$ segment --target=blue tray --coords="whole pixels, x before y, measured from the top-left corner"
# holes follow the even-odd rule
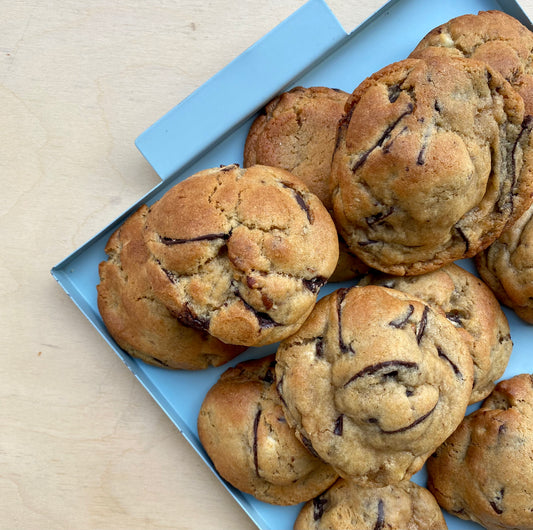
[[[152,204],[177,182],[202,169],[242,161],[243,147],[247,132],[259,109],[276,94],[297,85],[334,87],[350,92],[366,77],[387,64],[405,58],[430,29],[458,15],[492,9],[502,10],[514,16],[531,29],[531,23],[517,3],[510,0],[448,0],[437,2],[422,0],[391,0],[348,35],[323,0],[311,0],[299,9],[150,127],[137,138],[135,144],[163,181],[80,248],[54,267],[51,272],[60,285],[165,412],[209,467],[216,473],[198,438],[196,420],[204,395],[225,369],[247,358],[258,357],[275,351],[276,345],[250,349],[226,366],[196,372],[170,371],[148,365],[131,357],[119,348],[107,331],[98,312],[96,290],[99,262],[106,259],[104,247],[111,234],[141,204]],[[291,529],[301,506],[283,507],[268,505],[236,490],[219,479],[260,529]],[[509,319],[514,347],[504,378],[526,372],[533,372],[531,358],[533,327],[525,324],[511,311],[504,309]],[[449,529],[481,528],[477,524],[465,522],[445,513]],[[333,283],[322,288],[321,297],[341,285]],[[413,479],[424,486],[426,477],[423,469]],[[471,262],[464,261],[460,264],[473,271]]]

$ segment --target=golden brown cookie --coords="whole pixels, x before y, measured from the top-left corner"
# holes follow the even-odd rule
[[[480,11],[477,15],[467,14],[454,18],[430,31],[420,42],[409,57],[420,57],[426,49],[436,47],[444,49],[450,53],[455,55],[483,61],[502,74],[507,81],[513,86],[524,99],[526,114],[533,114],[533,33],[515,18],[499,10]]]
[[[531,203],[533,180],[530,159],[531,121],[524,118],[523,100],[500,75],[482,62],[452,56],[437,51],[425,59],[407,59],[387,66],[364,81],[354,91],[346,106],[346,115],[341,124],[331,172],[334,213],[338,228],[351,250],[371,267],[396,275],[413,275],[431,271],[460,258],[471,257],[494,241],[508,223],[513,222]]]
[[[473,363],[463,337],[448,319],[421,300],[394,289],[371,285],[338,290],[321,299],[303,326],[293,335],[281,343],[277,351],[276,378],[287,421],[296,428],[299,437],[308,448],[336,468],[340,475],[364,486],[381,486],[407,480],[422,467],[426,459],[453,431],[463,418],[471,392],[473,380]]]
[[[147,245],[151,255],[151,283],[158,297],[182,323],[206,331],[226,343],[254,346],[277,342],[297,330],[314,306],[318,292],[332,273],[338,260],[337,232],[330,215],[320,201],[295,177],[284,169],[258,165],[245,169],[232,165],[202,171],[180,182],[164,194],[148,211],[145,225]]]
[[[332,487],[304,505],[296,520],[293,530],[329,530],[333,529],[346,530],[446,530],[447,526],[441,510],[435,499],[428,490],[410,481],[406,481],[378,488],[362,487],[344,479],[339,479]]]
[[[277,96],[266,105],[263,111],[253,122],[246,139],[243,160],[244,167],[260,164],[284,168],[302,180],[315,195],[321,200],[328,210],[332,209],[329,182],[332,157],[335,145],[338,123],[343,115],[345,102],[350,94],[343,91],[325,87],[303,87],[299,86]],[[340,251],[339,262],[329,281],[342,281],[351,279],[367,271],[367,266],[358,259],[341,239],[339,245]]]
[[[225,344],[206,333],[182,325],[154,295],[151,286],[147,264],[150,257],[143,238],[143,228],[148,209],[144,204],[128,218],[112,235],[107,243],[105,250],[109,258],[99,265],[100,282],[97,288],[97,300],[99,311],[108,331],[120,347],[133,356],[153,365],[169,368],[195,370],[223,364],[243,351],[244,347]]]
[[[502,376],[507,366],[513,348],[508,321],[497,299],[487,285],[471,273],[457,265],[452,263],[432,272],[421,275],[408,277],[396,277],[375,271],[362,278],[358,285],[379,285],[400,290],[423,300],[435,309],[441,311],[456,327],[464,335],[464,339],[467,343],[474,363],[474,385],[470,399],[470,404],[482,400],[491,392],[497,380]]]
[[[198,420],[198,430],[200,441],[220,475],[236,488],[252,495],[262,501],[279,505],[290,505],[309,500],[328,488],[338,477],[337,473],[329,466],[309,453],[299,441],[285,419],[276,389],[274,368],[275,362],[274,354],[260,359],[242,362],[226,371],[207,393],[200,410]]]
[[[481,276],[490,287],[501,302],[514,310],[519,317],[529,324],[533,324],[533,205],[522,216],[515,224],[507,228],[493,244],[475,257],[476,266]]]
[[[490,530],[509,528],[526,530],[533,528],[533,377],[529,374],[521,374],[500,382],[480,408],[466,417],[458,428],[427,462],[428,478],[428,487],[444,509],[462,519],[473,520]]]

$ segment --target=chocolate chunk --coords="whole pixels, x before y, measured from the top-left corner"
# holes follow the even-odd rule
[[[210,323],[210,319],[202,317],[200,317],[194,313],[188,304],[186,304],[180,313],[172,311],[171,314],[181,323],[185,326],[203,331],[208,331]]]
[[[254,419],[253,430],[253,451],[254,463],[256,474],[259,477],[258,450],[258,428],[262,412],[259,408]]]
[[[388,87],[388,98],[390,103],[394,103],[398,98],[401,93],[401,88],[399,84],[395,84]]]
[[[384,503],[382,499],[379,499],[378,504],[378,510],[377,519],[376,523],[374,527],[374,530],[382,530],[384,527],[385,522],[384,511]]]
[[[453,311],[446,312],[446,318],[452,322],[457,326],[460,327],[464,327],[461,317],[461,316],[458,310],[451,310]]]
[[[420,344],[427,325],[427,316],[429,311],[429,307],[425,305],[422,315],[416,334],[417,345],[418,344]]]
[[[335,435],[342,436],[343,432],[343,426],[344,414],[340,414],[342,415],[339,415],[335,422],[334,431],[333,431]]]
[[[311,279],[303,279],[302,281],[304,285],[307,289],[313,293],[317,293],[321,288],[327,282],[327,278],[320,276],[318,276]]]
[[[306,437],[304,435],[300,434],[301,440],[302,443],[305,447],[311,454],[317,458],[321,458],[320,457],[312,445],[311,441]]]
[[[407,314],[402,316],[397,319],[390,322],[389,323],[390,326],[400,329],[404,327],[406,325],[414,311],[414,306],[410,303],[408,309]]]
[[[493,510],[499,515],[501,515],[504,511],[503,504],[504,492],[504,488],[501,488],[496,494],[493,499],[494,500],[489,501],[489,503]]]
[[[323,352],[324,344],[323,337],[317,337],[316,342],[316,355],[318,358],[322,358],[323,356],[324,350]]]
[[[390,370],[390,368],[418,369],[418,364],[414,362],[404,361],[384,361],[386,362],[377,363],[373,365],[370,365],[361,370],[349,379],[344,385],[344,388],[355,380],[361,377],[372,375],[384,370],[388,370],[383,376],[395,377],[399,374],[397,370]]]
[[[302,194],[297,190],[294,189],[291,184],[284,182],[280,182],[284,187],[291,190],[296,201],[299,206],[306,214],[306,216],[310,224],[313,224],[314,219],[313,218],[312,213]]]
[[[394,207],[390,205],[386,210],[365,218],[367,225],[371,228],[376,224],[378,224],[382,222],[391,215],[394,211]]]
[[[243,303],[246,309],[254,313],[257,319],[258,323],[261,328],[266,329],[277,326],[282,325],[271,318],[267,313],[258,311],[245,301],[237,289],[234,293]]]
[[[317,521],[321,518],[325,510],[325,507],[327,503],[328,502],[326,498],[319,496],[313,499],[313,518],[316,522]]]
[[[464,232],[460,227],[456,226],[455,225],[455,230],[456,230],[460,237],[465,243],[465,253],[467,253],[469,249],[470,244],[469,241]]]
[[[463,376],[456,364],[445,354],[441,347],[437,346],[437,348],[438,356],[448,362],[452,368],[456,376],[460,378],[461,379],[463,379]]]

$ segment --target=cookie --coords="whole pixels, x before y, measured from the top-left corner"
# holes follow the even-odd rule
[[[143,228],[148,209],[144,204],[128,218],[111,236],[105,248],[109,258],[99,264],[100,282],[97,286],[97,302],[99,311],[107,330],[121,348],[131,355],[147,363],[165,368],[195,370],[222,365],[243,351],[244,347],[227,345],[203,332],[183,326],[154,295],[151,287],[147,265],[149,256],[143,237]]]
[[[477,14],[467,14],[454,18],[430,31],[419,43],[409,57],[420,57],[424,50],[435,47],[442,48],[455,55],[483,61],[502,74],[505,78],[522,97],[524,101],[526,114],[533,114],[533,33],[515,18],[503,12],[495,10],[481,11]]]
[[[306,185],[323,203],[327,209],[331,209],[331,203],[329,185],[329,176],[338,123],[343,114],[344,106],[349,94],[343,91],[325,87],[305,87],[299,86],[277,96],[266,105],[263,111],[253,122],[246,139],[243,158],[244,168],[257,164],[279,167],[286,169],[302,180]]]
[[[482,62],[455,57],[437,50],[425,59],[406,59],[387,66],[364,81],[356,88],[346,105],[346,116],[341,122],[331,173],[332,197],[338,229],[352,251],[371,267],[394,275],[413,275],[431,271],[460,258],[471,257],[494,241],[508,223],[513,222],[530,204],[532,195],[531,148],[531,119],[524,119],[523,100],[499,74]]]
[[[480,408],[466,417],[458,428],[427,462],[428,478],[428,487],[444,509],[460,518],[477,522],[487,529],[533,529],[533,458],[533,377],[529,374],[520,374],[499,383]]]
[[[489,287],[477,277],[459,266],[452,263],[432,272],[421,275],[408,277],[397,277],[377,272],[373,272],[362,278],[359,285],[379,285],[396,289],[423,300],[435,309],[442,311],[463,335],[468,345],[474,364],[474,384],[469,403],[478,402],[486,397],[493,390],[495,383],[503,374],[507,366],[513,346],[508,321],[498,301]]]
[[[329,182],[332,155],[334,150],[338,123],[343,115],[345,102],[350,94],[343,91],[326,87],[303,87],[299,86],[277,96],[269,102],[252,124],[246,139],[243,157],[244,167],[260,164],[284,168],[302,180],[307,186],[322,202],[328,210],[332,209]],[[342,281],[351,279],[366,271],[367,267],[351,252],[343,241],[339,241],[340,255],[338,265],[329,281]]]
[[[315,457],[300,443],[285,420],[276,388],[274,368],[275,362],[274,354],[255,360],[245,361],[225,371],[207,393],[198,415],[198,430],[200,441],[220,475],[237,489],[250,494],[261,501],[278,505],[290,505],[309,500],[328,488],[339,477],[332,468]]]
[[[410,481],[403,482],[378,488],[362,487],[344,479],[339,479],[331,488],[305,504],[299,513],[294,525],[294,530],[328,530],[332,529],[353,530],[374,530],[379,529],[400,530],[446,530],[447,526],[441,510],[435,499],[428,490]]]
[[[514,310],[519,317],[529,324],[533,324],[533,205],[522,216],[515,224],[505,230],[495,242],[475,257],[475,264],[480,275],[490,287],[501,302]]]
[[[293,333],[303,322],[315,304],[318,293],[334,270],[338,257],[337,233],[331,217],[318,198],[295,177],[283,169],[257,165],[246,169],[231,165],[202,171],[185,179],[164,194],[149,210],[145,225],[147,245],[152,257],[151,281],[157,296],[183,324],[206,331],[226,343],[248,346],[257,346],[276,342]]]
[[[426,459],[453,431],[463,418],[470,396],[473,380],[473,364],[466,343],[452,322],[421,300],[394,289],[371,285],[337,290],[321,299],[300,330],[280,344],[276,354],[276,370],[277,384],[287,420],[296,430],[303,443],[337,470],[341,476],[364,486],[382,486],[407,480],[422,467]]]

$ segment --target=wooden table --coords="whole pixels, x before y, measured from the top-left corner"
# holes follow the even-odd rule
[[[1,295],[2,349],[0,365],[0,530],[207,529],[251,529],[255,527],[161,410],[51,277],[50,269],[132,205],[160,180],[134,146],[136,136],[258,39],[303,4],[305,0],[192,1],[188,0],[149,2],[68,1],[34,2],[3,2],[0,26],[0,165],[2,177],[0,291]],[[346,1],[332,0],[328,3],[347,31],[352,29],[383,4],[383,0]],[[533,0],[523,0],[520,5],[533,17]]]

